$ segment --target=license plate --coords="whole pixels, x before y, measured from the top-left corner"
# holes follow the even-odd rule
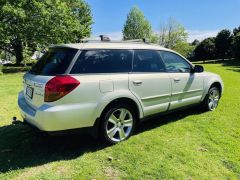
[[[26,88],[26,95],[30,98],[32,99],[33,95],[33,88],[28,86]]]

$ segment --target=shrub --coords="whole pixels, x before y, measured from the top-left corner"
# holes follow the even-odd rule
[[[22,67],[22,66],[15,67],[11,66],[3,66],[2,69],[2,73],[11,73],[24,72],[29,71],[31,68],[31,66]]]

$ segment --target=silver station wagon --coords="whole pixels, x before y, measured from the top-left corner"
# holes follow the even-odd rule
[[[115,144],[128,138],[132,135],[138,122],[150,116],[163,113],[192,105],[198,104],[211,111],[215,110],[223,91],[223,83],[221,79],[218,75],[208,72],[204,72],[203,67],[198,65],[194,65],[178,53],[160,46],[143,42],[125,41],[114,42],[102,40],[100,41],[92,41],[76,44],[68,44],[52,46],[43,56],[30,71],[25,74],[23,78],[23,91],[19,92],[18,103],[24,121],[41,130],[51,134],[63,132],[86,130],[91,130],[97,136],[109,143]]]

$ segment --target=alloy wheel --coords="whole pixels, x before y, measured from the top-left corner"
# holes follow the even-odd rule
[[[208,100],[208,104],[209,108],[211,111],[215,110],[218,104],[220,96],[219,91],[217,89],[213,89],[209,94]]]
[[[121,108],[114,110],[109,117],[106,124],[106,130],[108,138],[112,141],[115,142],[123,141],[124,139],[128,138],[131,133],[133,126],[133,116],[130,111],[125,108]]]

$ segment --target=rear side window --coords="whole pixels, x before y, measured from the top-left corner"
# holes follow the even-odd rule
[[[136,50],[135,49],[134,54],[133,71],[136,72],[163,72],[165,71],[165,67],[161,59],[161,57],[158,51],[150,50]]]
[[[73,74],[97,73],[111,73],[126,72],[130,72],[132,68],[132,52],[129,50],[85,50],[81,52],[81,53],[73,67],[70,73]]]
[[[41,59],[36,63],[30,71],[30,73],[38,75],[49,75],[64,74],[76,53],[78,51],[75,49],[66,48],[62,48],[58,49],[55,48],[51,49],[43,55]]]

